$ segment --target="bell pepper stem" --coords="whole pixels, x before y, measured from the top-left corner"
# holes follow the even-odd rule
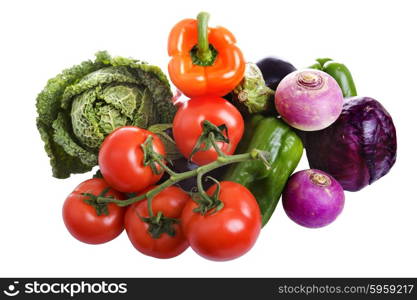
[[[333,60],[330,58],[319,58],[315,60],[321,65],[322,68],[326,62],[331,61]]]
[[[205,12],[200,12],[197,17],[198,42],[198,48],[197,55],[199,59],[203,62],[208,62],[212,60],[212,50],[211,52],[209,48],[208,33],[208,29],[209,13]]]

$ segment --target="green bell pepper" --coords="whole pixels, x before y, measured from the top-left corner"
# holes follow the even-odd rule
[[[319,58],[321,59],[316,59],[316,63],[308,68],[317,69],[323,71],[332,76],[336,80],[342,91],[344,97],[350,97],[357,96],[357,93],[353,78],[348,68],[343,64],[336,62],[329,58]]]
[[[235,153],[241,153],[248,152],[254,149],[268,151],[271,155],[270,160],[271,168],[267,169],[261,161],[247,161],[231,165],[227,170],[223,178],[225,180],[240,183],[250,190],[255,197],[259,205],[262,216],[262,227],[266,224],[270,218],[276,207],[283,189],[289,177],[299,163],[303,150],[303,146],[301,140],[291,128],[281,120],[274,117],[267,117],[257,114],[250,117],[245,123],[245,133]]]

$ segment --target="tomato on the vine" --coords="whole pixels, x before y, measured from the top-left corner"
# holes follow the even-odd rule
[[[86,202],[92,198],[81,194],[88,193],[97,196],[108,190],[103,196],[110,196],[120,200],[124,199],[124,195],[110,188],[109,184],[103,179],[99,178],[93,178],[85,181],[78,185],[66,199],[64,203],[62,213],[64,222],[69,232],[77,239],[82,242],[92,244],[99,244],[107,242],[117,237],[124,230],[124,215],[125,209],[112,203],[91,205]]]
[[[227,143],[219,141],[216,143],[225,154],[233,154],[243,134],[244,128],[244,121],[239,111],[230,103],[221,97],[208,96],[191,99],[180,106],[174,118],[173,125],[173,133],[177,148],[185,157],[189,158],[198,140],[202,133],[202,121],[207,120],[217,126],[226,125],[227,129],[222,132],[230,141]],[[203,151],[199,151],[190,158],[195,164],[202,165],[207,164],[217,159],[217,153],[212,146],[209,150]]]
[[[220,184],[219,200],[225,205],[219,210],[214,212],[210,211],[204,215],[194,211],[198,206],[197,202],[189,201],[183,210],[182,217],[182,227],[192,249],[198,254],[210,260],[222,261],[234,259],[244,254],[251,249],[256,241],[261,229],[261,216],[259,207],[254,197],[247,188],[237,183],[223,180]],[[213,195],[216,189],[216,185],[212,185],[207,192],[208,195]]]
[[[101,146],[98,159],[101,172],[105,180],[115,189],[122,192],[138,192],[155,183],[161,178],[163,171],[158,165],[156,166],[157,172],[153,171],[150,165],[144,165],[144,152],[141,146],[149,136],[152,136],[152,147],[155,152],[165,156],[164,145],[157,135],[147,130],[138,127],[130,126],[125,126],[117,129],[107,136]]]
[[[154,237],[149,231],[150,224],[143,220],[143,218],[149,218],[149,216],[146,199],[131,205],[128,209],[125,215],[125,225],[126,231],[131,242],[136,249],[146,255],[158,258],[172,258],[184,252],[188,247],[188,243],[178,222],[185,204],[190,201],[190,196],[178,187],[170,186],[157,194],[152,200],[152,210],[154,214],[154,220],[158,217],[158,213],[162,213],[163,217],[159,221],[159,228],[156,224],[153,229]]]

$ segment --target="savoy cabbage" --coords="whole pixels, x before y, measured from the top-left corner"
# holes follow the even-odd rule
[[[130,125],[146,128],[159,123],[171,123],[175,112],[175,108],[171,101],[172,95],[169,83],[165,75],[158,67],[129,58],[117,57],[113,58],[105,51],[97,53],[95,61],[86,61],[65,70],[60,74],[49,80],[46,86],[38,96],[36,104],[38,114],[37,126],[43,141],[52,166],[53,176],[57,178],[67,178],[73,173],[81,173],[86,172],[96,165],[99,147],[106,136],[115,129],[121,126]]]

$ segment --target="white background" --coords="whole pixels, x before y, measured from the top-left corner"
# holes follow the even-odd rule
[[[1,127],[0,166],[0,276],[130,276],[134,277],[163,276],[417,276],[417,252],[416,231],[417,225],[416,166],[416,77],[416,36],[417,22],[415,1],[214,1],[72,1],[0,1],[0,117]],[[125,233],[107,244],[96,246],[82,244],[69,235],[61,219],[61,207],[66,196],[78,183],[88,178],[90,174],[77,175],[65,180],[52,179],[49,163],[35,125],[35,98],[49,79],[65,68],[94,57],[95,51],[107,49],[113,55],[131,56],[158,65],[165,70],[169,59],[166,51],[167,35],[174,24],[184,18],[194,17],[201,9],[212,13],[211,25],[220,24],[233,31],[248,61],[256,61],[270,54],[286,58],[298,67],[308,66],[317,57],[327,56],[344,62],[352,71],[360,95],[372,96],[380,101],[392,115],[397,128],[398,142],[398,159],[390,174],[358,193],[346,193],[345,209],[336,222],[325,228],[313,230],[300,227],[287,218],[280,203],[268,225],[263,229],[257,243],[249,253],[234,261],[218,263],[205,260],[189,250],[179,257],[168,260],[160,260],[142,255],[132,247]],[[309,168],[305,156],[298,169]]]

